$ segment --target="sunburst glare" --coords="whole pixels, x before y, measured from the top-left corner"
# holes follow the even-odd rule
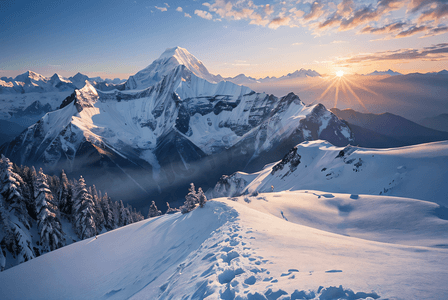
[[[326,84],[327,86],[320,96],[315,99],[312,103],[318,102],[326,96],[326,95],[334,93],[334,107],[338,107],[337,106],[340,101],[352,102],[350,98],[354,98],[358,104],[362,106],[367,113],[369,111],[361,99],[352,88],[358,88],[373,94],[376,95],[378,94],[366,87],[365,87],[355,78],[350,79],[344,75],[344,71],[340,70],[335,73],[333,77],[330,76],[326,78],[321,82],[313,86],[313,87]],[[340,97],[339,93],[341,90],[343,94],[343,97]]]

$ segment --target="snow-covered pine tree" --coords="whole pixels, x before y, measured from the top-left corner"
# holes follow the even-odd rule
[[[204,206],[207,201],[207,199],[201,187],[198,188],[198,193],[197,193],[199,201],[199,205],[202,209]]]
[[[64,246],[64,235],[61,224],[56,214],[57,210],[53,196],[49,188],[47,180],[47,176],[43,172],[41,168],[37,174],[35,184],[34,182],[35,210],[37,215],[38,227],[40,238],[41,249],[45,252],[48,252]]]
[[[7,158],[2,154],[0,161],[0,179],[1,187],[0,192],[3,196],[7,205],[9,211],[13,211],[14,214],[24,226],[28,229],[30,228],[30,222],[27,211],[25,199],[23,197],[22,193],[25,187],[25,184],[23,180],[18,174],[13,171],[13,163]]]
[[[6,254],[7,240],[11,240],[11,234],[9,229],[9,225],[8,214],[5,209],[3,196],[0,193],[0,228],[4,235],[4,236],[0,242],[0,271],[4,271],[6,264]]]
[[[198,199],[197,194],[195,190],[195,187],[193,183],[190,183],[189,193],[185,196],[186,199],[184,203],[185,204],[180,207],[182,214],[183,214],[187,213],[191,211],[195,208],[195,204],[198,203]]]
[[[76,185],[74,191],[73,196],[74,200],[73,213],[73,224],[75,231],[80,239],[84,239],[95,236],[96,232],[96,226],[94,220],[94,203],[91,195],[87,190],[84,178],[81,176]]]
[[[109,198],[106,192],[105,194],[102,198],[101,202],[100,202],[105,222],[105,227],[107,230],[111,230],[115,228],[114,217],[111,205],[111,201],[110,196]]]
[[[31,228],[30,219],[26,207],[25,201],[22,195],[22,191],[25,185],[21,177],[13,171],[13,165],[7,158],[2,155],[0,159],[0,200],[2,203],[2,212],[0,218],[5,235],[1,242],[2,248],[7,249],[16,258],[18,263],[30,260],[36,256],[32,248],[32,240],[28,230]]]
[[[131,224],[132,222],[133,221],[129,220],[129,215],[127,210],[124,206],[122,200],[120,200],[118,204],[119,212],[119,226],[125,226]]]
[[[72,211],[73,204],[72,193],[72,189],[73,185],[69,182],[65,172],[63,169],[61,172],[59,187],[58,196],[58,206],[60,211],[65,214],[69,216],[71,215]]]
[[[153,217],[160,216],[162,214],[160,210],[159,211],[156,205],[154,200],[153,202],[152,200],[152,204],[150,206],[147,218],[151,218]]]
[[[115,228],[122,226],[120,223],[120,211],[119,202],[117,201],[112,201],[112,199],[109,203],[110,206],[113,214],[114,225],[114,229]]]
[[[125,209],[127,215],[128,223],[129,221],[128,225],[129,224],[136,222],[133,220],[132,213],[132,205],[131,207],[128,203]]]
[[[93,185],[90,189],[92,197],[92,199],[94,203],[94,209],[95,213],[94,217],[94,221],[96,225],[97,231],[98,233],[101,232],[105,224],[105,221],[103,212],[100,204],[100,200],[95,185]]]
[[[165,214],[173,214],[171,213],[179,212],[179,209],[173,208],[171,208],[169,203],[167,202],[166,201],[167,208],[167,212],[166,210]]]
[[[134,222],[138,222],[144,220],[144,218],[142,214],[135,209],[137,208],[133,208],[133,210],[131,214],[132,214],[132,218]]]

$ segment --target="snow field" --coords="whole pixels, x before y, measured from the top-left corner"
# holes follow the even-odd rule
[[[247,299],[377,299],[439,299],[448,292],[446,285],[448,256],[446,228],[448,223],[436,210],[437,205],[429,202],[385,196],[334,194],[316,191],[285,192],[233,198],[219,198],[185,215],[179,213],[148,219],[62,248],[0,273],[0,292],[3,299]]]
[[[271,174],[273,166],[268,166],[258,173],[258,177],[248,184],[246,189],[249,194],[255,191],[262,192],[271,192],[271,186],[275,186],[275,191],[314,189],[324,191],[340,193],[399,196],[435,202],[441,205],[448,206],[446,179],[448,175],[448,142],[444,141],[390,149],[370,149],[351,146],[345,147],[336,147],[326,141],[318,140],[300,143],[297,147],[297,153],[300,157],[300,164],[292,171],[288,163],[283,169]],[[345,154],[340,156],[341,152]]]

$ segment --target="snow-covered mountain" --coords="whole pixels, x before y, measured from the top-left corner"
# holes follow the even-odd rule
[[[308,70],[306,69],[301,68],[300,70],[296,70],[296,71],[292,73],[288,73],[287,75],[279,77],[278,79],[280,80],[285,79],[300,78],[315,77],[319,77],[321,76],[317,71],[309,69]],[[276,77],[272,78],[270,79],[276,79],[274,78]]]
[[[51,77],[46,77],[39,74],[31,71],[26,72],[17,76],[13,79],[2,78],[0,82],[0,94],[7,93],[32,93],[55,92],[60,92],[69,90],[73,91],[76,87],[70,81],[65,79],[59,75],[55,74]]]
[[[376,195],[387,195],[404,197],[435,202],[441,205],[448,206],[448,188],[445,183],[448,176],[448,141],[430,143],[398,148],[384,149],[369,149],[352,146],[342,147],[336,147],[325,141],[308,141],[300,144],[290,150],[281,161],[267,165],[263,170],[252,174],[238,172],[230,176],[223,176],[214,188],[213,196],[231,196],[261,192],[271,192],[273,186],[275,191],[313,189],[327,192]]]
[[[386,71],[378,71],[376,70],[373,72],[365,75],[368,76],[385,75],[395,76],[398,75],[402,75],[401,73],[393,71],[393,70],[390,69]]]
[[[43,117],[45,113],[58,109],[63,100],[73,93],[75,89],[81,89],[87,81],[98,88],[109,90],[122,87],[123,80],[116,79],[112,80],[108,79],[103,80],[99,77],[91,78],[78,72],[75,76],[68,78],[64,78],[58,74],[55,74],[51,77],[46,77],[40,74],[30,71],[28,71],[13,78],[2,77],[0,81],[0,119],[15,124],[17,129],[30,126]]]
[[[306,106],[297,96],[292,93],[280,98],[262,93],[256,93],[248,88],[225,81],[214,83],[207,81],[209,74],[198,60],[181,48],[166,50],[151,66],[133,76],[138,90],[110,91],[99,91],[88,83],[65,100],[59,110],[49,113],[10,143],[2,148],[3,153],[19,164],[38,164],[50,170],[64,169],[68,172],[78,172],[87,176],[85,169],[90,167],[91,181],[100,186],[99,177],[115,178],[118,182],[125,180],[143,192],[168,189],[172,192],[178,184],[183,196],[185,184],[197,179],[204,188],[213,184],[221,175],[243,169],[251,171],[258,170],[266,163],[281,158],[286,151],[301,141],[322,138],[339,145],[345,145],[352,141],[353,137],[347,125],[321,105]],[[156,74],[165,74],[155,85],[142,90],[140,88],[157,80]]]
[[[61,101],[73,92],[77,88],[72,82],[56,74],[51,77],[46,77],[31,71],[28,71],[14,78],[7,78],[3,77],[0,81],[0,119],[17,124],[17,128],[27,127],[39,120],[44,114],[59,107]]]
[[[309,69],[305,69],[301,68],[301,69],[280,77],[267,77],[258,79],[244,75],[245,74],[240,74],[234,77],[228,77],[222,79],[236,84],[249,85],[256,83],[264,83],[280,81],[298,78],[319,77],[321,76],[317,71]]]
[[[223,198],[207,202],[204,208],[198,208],[185,215],[178,213],[148,219],[62,248],[0,273],[0,290],[4,299],[242,299],[308,299],[323,300],[346,299],[442,299],[448,292],[446,283],[448,256],[446,248],[448,220],[441,218],[440,207],[433,203],[398,197],[340,194],[307,190],[294,192],[284,191],[229,199]]]
[[[192,55],[185,49],[180,47],[175,47],[173,48],[169,48],[164,51],[161,56],[147,67],[129,78],[125,84],[125,89],[130,90],[140,89],[140,90],[148,88],[159,82],[172,71],[172,70],[181,65],[185,66],[190,72],[198,77],[206,80],[211,83],[215,83],[220,80],[216,78],[213,74],[212,76],[202,62]]]

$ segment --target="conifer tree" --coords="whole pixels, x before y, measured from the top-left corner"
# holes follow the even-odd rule
[[[77,234],[80,239],[84,239],[95,236],[96,232],[96,226],[94,220],[94,203],[91,194],[88,193],[84,178],[81,176],[77,183],[74,191],[73,222],[74,228]]]
[[[96,225],[97,231],[98,233],[101,232],[104,226],[105,221],[104,219],[104,215],[100,204],[100,200],[95,185],[93,185],[90,189],[92,197],[92,199],[94,203],[94,210],[95,212],[94,217],[94,221]]]
[[[165,214],[169,214],[174,213],[179,211],[179,209],[173,208],[171,208],[169,203],[167,202],[166,201],[167,208],[167,212],[166,210]]]
[[[138,222],[142,220],[144,220],[144,218],[142,214],[135,209],[137,208],[134,208],[131,214],[132,214],[132,217],[134,222]]]
[[[64,170],[62,170],[59,182],[58,201],[58,206],[61,212],[65,214],[70,216],[72,212],[73,203],[72,194],[72,185],[68,180],[68,179]]]
[[[148,215],[147,218],[151,218],[153,217],[160,216],[162,214],[160,210],[159,211],[156,205],[154,200],[153,202],[152,200],[152,203],[149,209]]]
[[[3,196],[10,210],[14,210],[15,216],[19,218],[22,223],[29,229],[30,225],[27,216],[26,204],[22,194],[25,184],[22,179],[18,174],[13,171],[13,164],[9,160],[9,159],[2,155],[0,162],[0,178],[1,186],[0,192]]]
[[[114,218],[113,213],[111,206],[111,202],[110,197],[109,198],[106,192],[104,196],[103,196],[100,204],[103,212],[105,228],[108,230],[111,230],[115,228]]]
[[[195,208],[195,204],[198,203],[198,199],[197,194],[195,190],[195,187],[193,183],[190,183],[189,193],[185,196],[186,199],[183,206],[180,207],[182,214],[183,214],[187,213],[191,211]]]
[[[127,210],[124,206],[122,200],[120,200],[119,203],[118,208],[119,206],[119,226],[125,226],[132,223],[133,222],[129,220],[129,215]]]
[[[199,204],[202,209],[207,201],[207,199],[201,187],[198,188],[198,192],[197,195],[198,193]]]
[[[26,207],[25,201],[22,195],[22,191],[25,185],[22,179],[14,170],[13,164],[7,158],[2,155],[0,159],[0,200],[2,204],[0,219],[5,235],[2,244],[17,258],[19,263],[34,258],[35,254],[32,248],[32,241],[28,230],[31,228],[30,219]],[[11,220],[10,216],[14,218],[14,221]]]
[[[52,251],[63,246],[64,244],[64,234],[59,220],[56,215],[57,210],[52,193],[48,185],[47,177],[43,172],[41,168],[36,176],[36,180],[34,184],[35,204],[35,209],[37,214],[38,228],[40,239],[40,243],[44,252]]]

